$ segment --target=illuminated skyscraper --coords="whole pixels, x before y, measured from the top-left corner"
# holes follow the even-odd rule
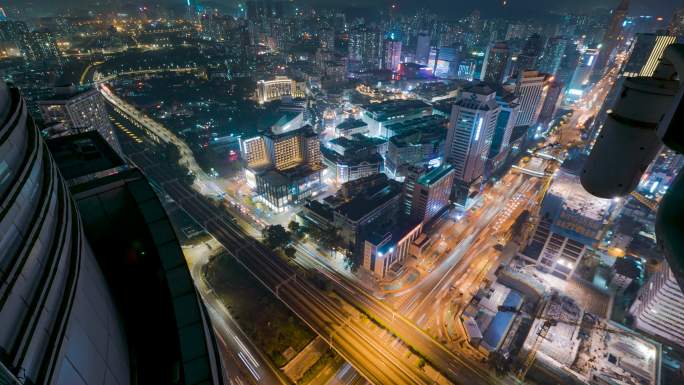
[[[586,88],[589,84],[592,73],[595,69],[597,62],[597,58],[601,53],[594,49],[586,49],[580,56],[579,62],[575,70],[568,86],[567,95],[566,100],[570,102],[574,101],[582,97]]]
[[[519,100],[520,108],[520,112],[517,117],[516,126],[530,126],[536,124],[546,93],[546,83],[549,76],[538,71],[523,71],[519,76],[516,85],[515,93]]]
[[[566,48],[568,40],[562,36],[557,36],[549,39],[547,43],[541,58],[539,60],[539,64],[538,69],[542,72],[555,76],[559,70]]]
[[[415,61],[420,64],[427,65],[429,57],[430,51],[430,34],[426,31],[421,31],[417,37],[416,46]]]
[[[577,45],[570,41],[566,41],[565,49],[562,56],[558,69],[555,75],[558,80],[559,81],[566,85],[568,85],[571,80],[574,73],[578,65],[580,57],[580,53],[577,48]]]
[[[401,62],[402,44],[400,36],[395,32],[390,32],[386,37],[384,41],[384,46],[383,63],[382,68],[393,71],[397,71],[398,67]]]
[[[517,56],[516,67],[518,73],[522,71],[538,69],[539,59],[544,48],[544,38],[535,32],[527,38],[521,54]]]
[[[349,34],[349,61],[351,66],[356,66],[360,69],[367,70],[380,68],[381,62],[382,36],[377,29],[372,28],[363,25],[352,28]]]
[[[617,8],[612,11],[612,15],[610,23],[604,35],[596,62],[596,76],[601,77],[614,51],[619,45],[622,40],[621,34],[629,6],[629,0],[621,0]]]
[[[563,84],[556,80],[556,79],[552,77],[547,80],[547,87],[546,94],[542,103],[537,123],[541,125],[545,128],[552,121],[559,106],[562,101],[562,96]]]
[[[490,46],[486,53],[480,79],[486,82],[494,85],[498,85],[502,83],[507,79],[508,75],[507,73],[510,59],[510,51],[506,42],[499,42]]]
[[[652,76],[666,47],[674,43],[678,40],[676,36],[670,35],[648,33],[636,34],[636,41],[631,54],[623,70],[623,75],[629,77],[640,76],[644,76],[648,77]]]
[[[500,111],[500,107],[496,101],[496,92],[490,87],[484,84],[477,84],[470,86],[463,91],[458,101],[453,104],[448,127],[447,138],[445,144],[445,162],[452,165],[455,171],[455,177],[456,201],[461,204],[466,204],[472,185],[477,189],[476,183],[483,175],[488,154]]]

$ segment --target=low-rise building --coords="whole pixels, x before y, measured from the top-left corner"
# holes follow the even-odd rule
[[[363,177],[382,172],[384,168],[384,159],[380,154],[384,152],[386,141],[378,138],[372,138],[359,134],[355,134],[350,137],[340,137],[329,141],[321,151],[323,158],[323,162],[327,169],[327,176],[334,182],[340,184],[355,180]]]
[[[408,166],[425,167],[432,167],[440,165],[444,157],[444,143],[446,136],[446,119],[434,115],[420,120],[430,120],[428,125],[417,125],[405,130],[399,130],[397,127],[398,134],[391,137],[388,141],[385,166],[386,172],[392,177],[396,179],[400,179],[406,175],[406,170]],[[435,120],[433,117],[440,118]]]
[[[242,157],[246,164],[244,172],[247,184],[255,190],[258,199],[264,202],[268,207],[277,212],[283,211],[288,205],[300,203],[322,187],[321,174],[323,167],[319,138],[310,125],[301,126],[301,113],[286,113],[278,122],[262,135],[241,141]]]
[[[443,130],[443,136],[446,137],[446,132],[448,120],[447,118],[440,114],[435,114],[433,115],[429,115],[416,117],[396,122],[390,123],[385,126],[386,132],[388,138],[408,132],[417,130],[423,132],[436,131]]]
[[[388,178],[383,172],[378,174],[375,174],[352,181],[347,182],[343,184],[338,191],[337,195],[345,202],[350,200],[354,197],[358,195],[371,190],[379,186],[387,184]]]
[[[269,80],[259,80],[257,83],[256,96],[257,102],[261,104],[280,99],[285,96],[289,96],[295,98],[300,98],[305,96],[306,87],[304,82],[299,82],[284,76],[277,76],[273,79]]]
[[[386,179],[384,183],[374,185],[363,190],[344,203],[338,206],[334,212],[334,224],[340,231],[340,235],[346,248],[357,254],[361,254],[365,240],[375,229],[394,222],[398,213],[402,195],[400,183]]]
[[[261,201],[274,211],[279,212],[284,211],[287,206],[299,204],[305,199],[310,197],[322,187],[320,170],[315,170],[303,166],[281,171],[271,169],[255,174],[256,187],[256,191]]]
[[[335,128],[335,135],[348,138],[355,134],[367,135],[369,133],[368,124],[362,120],[359,119],[349,118],[338,124]]]
[[[387,141],[381,138],[371,137],[359,134],[354,134],[349,137],[339,137],[331,140],[326,143],[326,147],[334,151],[340,155],[349,156],[360,154],[366,154],[377,153],[384,155],[387,150]]]
[[[311,199],[307,199],[298,213],[298,216],[307,224],[318,228],[324,231],[328,231],[334,228],[334,218],[333,207],[327,204]]]
[[[432,114],[432,109],[430,105],[420,100],[389,100],[378,103],[369,104],[362,106],[362,120],[368,124],[369,136],[388,138],[390,137],[385,127],[390,124],[423,116],[427,116]]]
[[[331,179],[335,182],[339,184],[355,180],[367,176],[379,173],[383,171],[384,159],[377,153],[345,156],[322,148],[324,163]]]
[[[414,220],[408,222],[395,225],[388,230],[376,231],[367,238],[364,243],[363,262],[362,266],[374,274],[377,278],[381,279],[386,278],[390,271],[401,265],[409,254],[412,242],[421,234],[422,228],[422,223]]]
[[[478,291],[460,316],[470,343],[485,355],[490,355],[496,352],[507,352],[514,349],[510,346],[513,341],[512,337],[518,329],[520,323],[519,312],[525,300],[524,296],[519,292],[497,282],[494,282],[489,286]]]

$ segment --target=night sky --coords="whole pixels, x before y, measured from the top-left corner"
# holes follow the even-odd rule
[[[322,3],[362,5],[375,4],[388,6],[394,2],[406,11],[410,11],[422,7],[428,7],[440,14],[458,16],[468,15],[475,8],[479,9],[483,17],[509,16],[522,17],[529,15],[542,15],[551,11],[567,10],[573,12],[589,11],[595,8],[615,8],[620,0],[507,0],[507,6],[502,5],[503,0],[394,0],[308,0],[307,3],[313,4]],[[684,6],[684,0],[630,0],[630,15],[637,15],[644,14],[669,16],[675,8]]]
[[[427,7],[440,14],[449,17],[457,17],[467,15],[475,8],[479,9],[484,17],[509,16],[513,17],[540,16],[550,11],[568,10],[574,12],[585,12],[597,7],[608,8],[616,7],[619,0],[507,0],[507,6],[502,5],[503,0],[364,0],[297,0],[296,3],[300,3],[325,5],[354,6],[364,8],[370,8],[375,7],[388,9],[390,4],[397,3],[404,12],[410,12],[421,7]],[[684,6],[684,0],[631,0],[630,15],[646,14],[664,16],[667,20],[676,6]],[[6,2],[15,5],[33,3],[33,11],[44,12],[49,12],[70,6],[76,6],[80,8],[90,8],[98,1],[88,0],[10,0]],[[157,3],[179,5],[184,4],[186,0],[118,0],[121,3],[127,2],[151,5]],[[246,0],[209,0],[204,2],[229,6]],[[103,3],[116,3],[117,0],[111,0]],[[203,0],[196,0],[201,4]]]

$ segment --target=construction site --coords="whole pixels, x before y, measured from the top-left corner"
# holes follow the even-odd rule
[[[661,345],[586,310],[577,301],[550,288],[538,278],[509,267],[501,270],[496,281],[479,291],[462,313],[460,318],[471,347],[477,351],[498,370],[513,372],[521,381],[525,378],[542,383],[633,385],[658,385],[660,381],[660,367]]]

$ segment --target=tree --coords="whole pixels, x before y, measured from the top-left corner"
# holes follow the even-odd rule
[[[320,229],[316,226],[306,226],[303,231],[309,234],[310,237],[314,239],[319,240],[321,237],[322,233]]]
[[[286,246],[283,251],[285,255],[288,259],[294,259],[295,255],[297,250],[294,247],[290,246]]]
[[[291,241],[291,234],[281,225],[270,225],[262,230],[263,241],[265,245],[266,245],[273,250],[284,247],[286,245]]]
[[[293,220],[291,221],[290,221],[288,225],[288,229],[293,233],[295,233],[299,231],[300,230],[300,226],[299,223]]]
[[[331,249],[339,245],[341,241],[341,237],[337,229],[331,229],[330,231],[322,232],[320,236],[320,240],[322,245],[327,248]]]
[[[291,233],[295,238],[300,239],[302,236],[302,231],[303,229],[298,222],[297,222],[293,220],[289,222],[288,227]]]
[[[346,268],[352,272],[356,272],[359,268],[360,264],[357,258],[354,257],[353,253],[347,252],[344,257],[345,268]]]

